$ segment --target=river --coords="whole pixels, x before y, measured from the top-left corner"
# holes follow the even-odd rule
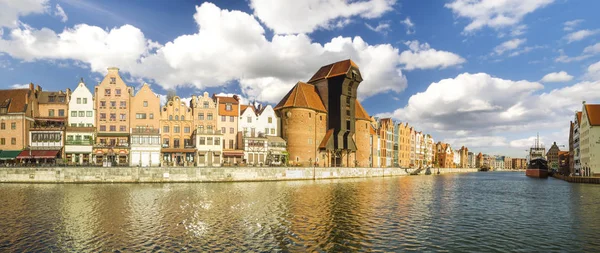
[[[158,184],[0,184],[0,252],[42,251],[46,252],[151,251],[226,251],[290,251],[294,252],[321,251],[325,252],[382,251],[495,252],[532,252],[571,251],[600,252],[600,185],[571,184],[551,178],[546,180],[526,178],[523,172],[481,172],[430,176],[411,176],[363,179],[237,183]]]

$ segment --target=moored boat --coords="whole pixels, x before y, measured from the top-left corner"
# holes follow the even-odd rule
[[[530,160],[530,161],[526,170],[526,176],[536,178],[548,178],[548,168],[547,161],[543,158],[537,158]]]

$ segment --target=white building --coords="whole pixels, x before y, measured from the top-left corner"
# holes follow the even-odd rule
[[[586,104],[584,102],[579,130],[580,132],[580,140],[579,144],[580,152],[580,157],[582,172],[581,174],[585,176],[597,176],[600,172],[600,104]]]
[[[95,138],[95,130],[94,126],[95,122],[94,97],[83,81],[81,80],[76,89],[72,92],[68,107],[68,123],[66,131],[66,136],[65,151],[67,161],[73,164],[87,164],[93,162],[92,156],[93,142]]]
[[[212,128],[206,129],[198,127],[195,134],[196,140],[196,146],[198,158],[197,159],[197,166],[204,167],[216,167],[221,166],[222,157],[223,149],[223,145],[220,144],[223,139],[223,135],[220,130],[213,130]]]
[[[460,167],[460,154],[461,154],[460,150],[454,150],[453,159],[453,163],[458,167]]]
[[[581,175],[581,165],[580,154],[581,156],[580,149],[580,130],[581,118],[582,112],[576,112],[575,114],[575,118],[573,126],[573,137],[574,167],[574,171],[575,175]]]
[[[240,110],[240,115],[238,123],[238,129],[243,132],[243,136],[257,136],[260,132],[266,136],[279,136],[278,121],[279,119],[276,115],[271,105],[263,106],[255,103],[252,105],[241,105]]]
[[[267,165],[273,165],[277,166],[286,164],[288,157],[286,141],[282,138],[278,136],[267,136],[268,144],[268,152],[267,157],[265,163]]]
[[[161,147],[160,136],[160,132],[159,128],[143,127],[136,127],[131,129],[130,135],[131,137],[130,145],[131,143],[131,157],[129,161],[131,166],[142,166],[140,167],[159,166],[160,164],[160,153]]]

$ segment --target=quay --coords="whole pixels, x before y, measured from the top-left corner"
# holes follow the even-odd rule
[[[0,183],[181,183],[222,182],[276,181],[356,178],[407,176],[413,171],[402,168],[375,168],[323,167],[50,167],[42,168],[0,168]],[[475,168],[440,168],[439,174],[455,173],[476,172]],[[435,169],[434,176],[439,170]]]
[[[594,184],[600,184],[600,177],[580,177],[566,176],[558,174],[554,174],[553,177],[559,179],[566,181],[570,183],[575,183]]]

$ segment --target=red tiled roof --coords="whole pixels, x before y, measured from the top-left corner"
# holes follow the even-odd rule
[[[307,84],[299,81],[277,105],[273,110],[278,110],[291,107],[312,109],[318,111],[327,112],[320,97],[317,92],[315,85]]]
[[[353,67],[358,68],[358,67],[352,60],[348,59],[346,60],[345,60],[334,63],[324,66],[321,67],[313,76],[309,81],[309,83],[315,81],[320,80],[325,78],[329,78],[337,76],[347,74],[350,69],[350,67]]]
[[[218,98],[219,99],[219,103],[227,103],[238,104],[239,102],[237,98],[237,96],[232,97],[226,96],[219,96],[215,95],[214,97]]]
[[[0,104],[4,105],[8,104],[8,113],[14,113],[25,112],[28,106],[27,102],[27,98],[30,94],[30,89],[10,89],[8,90],[0,90]]]
[[[589,123],[591,126],[595,126],[600,125],[600,104],[586,104],[585,107],[588,118]]]
[[[361,103],[357,100],[355,100],[355,119],[359,119],[370,120],[369,116],[365,109],[362,107]]]
[[[577,117],[578,125],[582,124],[581,123],[582,112],[580,111],[579,111],[576,113]]]

